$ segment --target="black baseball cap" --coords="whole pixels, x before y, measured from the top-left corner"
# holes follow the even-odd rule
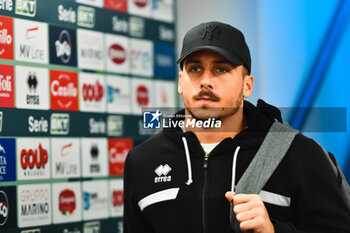
[[[251,61],[250,52],[245,40],[243,33],[239,30],[235,28],[230,25],[219,22],[214,21],[212,22],[203,23],[194,27],[187,32],[184,38],[183,42],[183,46],[181,51],[181,55],[177,62],[182,69],[184,59],[190,54],[196,51],[203,50],[210,50],[215,52],[219,54],[228,60],[232,64],[236,66],[242,65],[246,67],[249,75],[251,71]]]

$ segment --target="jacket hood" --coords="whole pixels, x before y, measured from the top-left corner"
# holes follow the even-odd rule
[[[281,113],[279,109],[259,99],[256,106],[247,101],[244,101],[244,105],[243,114],[247,121],[248,127],[235,136],[234,139],[240,146],[247,147],[259,147],[272,124],[276,121],[282,122]],[[194,133],[190,131],[184,132],[179,126],[163,129],[164,134],[169,137],[171,137],[174,141],[182,144],[181,137],[185,136],[189,143],[198,144],[198,148],[193,149],[202,149],[198,140]],[[174,118],[171,119],[174,121],[182,120],[185,118],[181,117],[185,114],[185,108],[176,113]],[[232,138],[227,138],[222,141],[224,142],[227,141],[232,141]]]

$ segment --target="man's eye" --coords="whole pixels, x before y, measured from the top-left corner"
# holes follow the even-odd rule
[[[221,67],[217,69],[218,72],[223,73],[227,72],[227,69]]]
[[[200,70],[200,68],[195,66],[193,67],[191,67],[190,70],[192,72],[199,72]]]

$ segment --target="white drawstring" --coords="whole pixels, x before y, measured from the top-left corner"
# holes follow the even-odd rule
[[[192,176],[192,172],[190,156],[189,152],[188,147],[187,141],[185,137],[182,137],[182,139],[184,146],[186,157],[188,172],[188,182],[187,180],[186,185],[191,185],[189,184],[193,183]]]
[[[235,151],[232,164],[232,178],[231,191],[233,192],[235,191],[235,187],[236,171],[236,164],[238,153],[240,149],[240,146],[238,146]]]

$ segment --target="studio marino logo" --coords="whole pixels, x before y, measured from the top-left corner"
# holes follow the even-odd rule
[[[164,114],[158,109],[155,111],[143,111],[143,128],[145,129],[178,128],[176,127],[185,128],[191,127],[189,128],[210,129],[217,129],[221,128],[222,122],[214,118],[208,118],[205,120],[199,120],[191,117],[187,117],[184,115],[177,115],[175,120],[175,114]]]

